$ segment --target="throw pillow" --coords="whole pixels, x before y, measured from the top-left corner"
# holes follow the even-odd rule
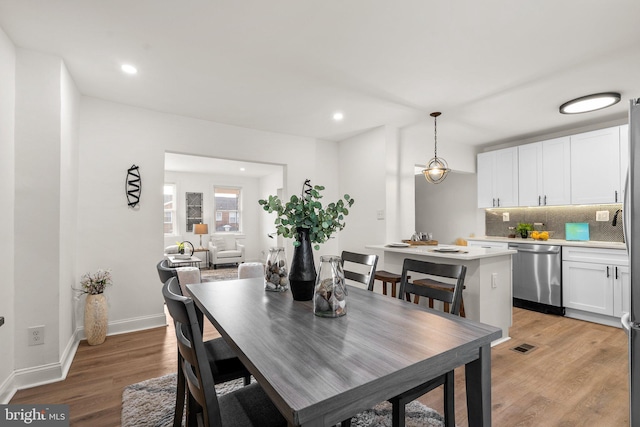
[[[222,251],[226,250],[225,240],[221,237],[213,237],[212,240],[214,246],[216,246],[218,251]]]
[[[169,245],[171,246],[167,246],[164,251],[165,254],[175,254],[179,253],[178,245]]]

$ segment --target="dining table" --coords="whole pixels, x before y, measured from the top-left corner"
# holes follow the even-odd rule
[[[500,328],[455,316],[348,285],[347,314],[341,317],[329,318],[314,316],[313,301],[294,301],[290,292],[270,292],[265,290],[263,277],[186,285],[188,290],[197,305],[234,351],[287,420],[289,426],[317,427],[334,425],[397,395],[456,368],[464,365],[469,426],[491,426],[491,343],[502,335]]]

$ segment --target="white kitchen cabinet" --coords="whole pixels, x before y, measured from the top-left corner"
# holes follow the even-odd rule
[[[478,154],[477,158],[478,190],[478,208],[504,207],[509,207],[518,206],[518,150],[516,146],[509,148]]]
[[[620,250],[568,247],[564,246],[563,251],[563,268],[562,272],[563,298],[563,304],[565,308],[606,316],[621,317],[622,313],[629,310],[629,271],[626,251]]]
[[[518,147],[518,188],[519,206],[534,206],[567,205],[571,203],[571,148],[569,136],[523,145]]]
[[[604,129],[571,136],[571,204],[622,203],[622,189],[620,176],[620,126]]]

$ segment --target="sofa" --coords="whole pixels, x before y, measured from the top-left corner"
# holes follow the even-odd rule
[[[238,242],[238,235],[231,233],[217,233],[210,236],[209,247],[209,259],[215,270],[217,265],[226,264],[238,264],[244,262],[245,256],[245,246]]]

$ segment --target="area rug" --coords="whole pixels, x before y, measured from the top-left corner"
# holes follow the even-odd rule
[[[228,267],[213,269],[203,269],[200,271],[201,277],[201,282],[209,282],[225,280],[238,279],[238,269],[237,265],[232,267]]]
[[[123,391],[121,422],[122,427],[168,427],[172,426],[175,402],[176,374],[170,374],[165,376],[148,380],[125,387]],[[406,427],[441,427],[445,425],[442,416],[432,409],[414,400],[406,405]],[[383,402],[371,409],[363,412],[352,418],[352,427],[391,427],[391,404]],[[235,380],[216,386],[218,396],[244,386],[242,380]]]

